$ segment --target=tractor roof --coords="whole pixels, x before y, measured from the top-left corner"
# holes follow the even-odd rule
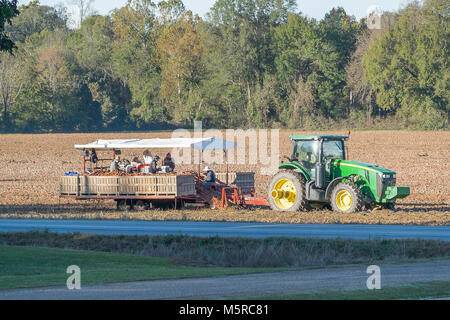
[[[346,140],[350,137],[349,136],[345,136],[325,135],[293,135],[289,137],[291,138],[290,139],[295,141],[302,140],[319,140],[323,139],[334,140]]]

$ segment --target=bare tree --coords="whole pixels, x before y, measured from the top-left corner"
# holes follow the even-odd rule
[[[95,13],[93,6],[95,0],[69,0],[69,5],[71,5],[77,9],[76,16],[74,17],[75,13],[71,14],[73,15],[71,21],[72,19],[73,26],[76,28],[80,27],[82,22],[87,18]]]
[[[8,53],[2,53],[0,56],[0,96],[2,107],[2,119],[4,131],[8,128],[10,124],[10,112],[15,102],[21,91],[22,87],[22,80],[20,76],[20,68],[17,61],[17,58],[13,56]]]

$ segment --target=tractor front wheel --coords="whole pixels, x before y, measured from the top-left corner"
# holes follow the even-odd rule
[[[357,185],[353,182],[347,181],[338,184],[333,190],[331,196],[331,205],[334,211],[342,213],[352,213],[357,212],[362,210],[363,204],[363,199],[361,191]]]
[[[306,211],[311,209],[307,200],[306,199],[306,179],[300,174],[293,171],[281,171],[273,177],[268,189],[268,200],[271,207],[274,211],[294,212],[302,210]]]

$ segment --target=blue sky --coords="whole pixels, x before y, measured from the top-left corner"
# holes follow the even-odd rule
[[[396,10],[408,3],[408,0],[307,0],[298,0],[298,10],[310,17],[320,19],[329,11],[334,7],[341,6],[346,10],[348,14],[354,15],[359,19],[365,17],[369,7],[377,6],[386,11]],[[127,0],[96,0],[94,4],[94,9],[101,14],[106,14],[115,8],[123,7],[127,2]],[[194,12],[203,16],[215,2],[215,0],[184,0],[186,7]],[[60,3],[67,3],[70,1],[52,0],[40,0],[40,4],[53,5]],[[25,4],[29,2],[28,0],[19,0],[19,4]]]

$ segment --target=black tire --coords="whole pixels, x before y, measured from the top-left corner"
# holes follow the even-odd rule
[[[152,204],[152,208],[158,210],[162,211],[173,210],[175,209],[175,205],[174,202],[153,202]]]
[[[360,188],[354,183],[350,181],[342,182],[337,185],[333,190],[331,194],[331,205],[333,210],[337,212],[344,213],[352,213],[362,211],[363,205],[364,205],[363,198]],[[350,195],[351,204],[348,205],[348,208],[343,208],[343,204],[339,204],[338,198],[341,192],[347,192],[348,195]]]
[[[269,185],[268,190],[268,201],[272,209],[272,210],[286,212],[307,211],[311,209],[310,205],[306,199],[306,181],[305,177],[301,174],[294,171],[281,171],[275,175]],[[274,197],[273,192],[276,186],[281,180],[287,180],[291,181],[296,191],[295,195],[295,199],[291,199],[292,201],[289,205],[284,207],[280,206],[280,198]]]
[[[395,211],[395,209],[396,203],[385,203],[387,204],[383,204],[383,209],[385,209]]]
[[[149,210],[150,206],[148,201],[140,200],[139,200],[134,204],[133,208],[137,211],[144,211]]]
[[[321,211],[326,210],[330,209],[329,208],[329,205],[326,203],[322,203],[317,202],[313,203],[310,203],[311,210]]]
[[[121,211],[131,211],[133,208],[131,200],[118,200],[117,203],[117,209]]]

